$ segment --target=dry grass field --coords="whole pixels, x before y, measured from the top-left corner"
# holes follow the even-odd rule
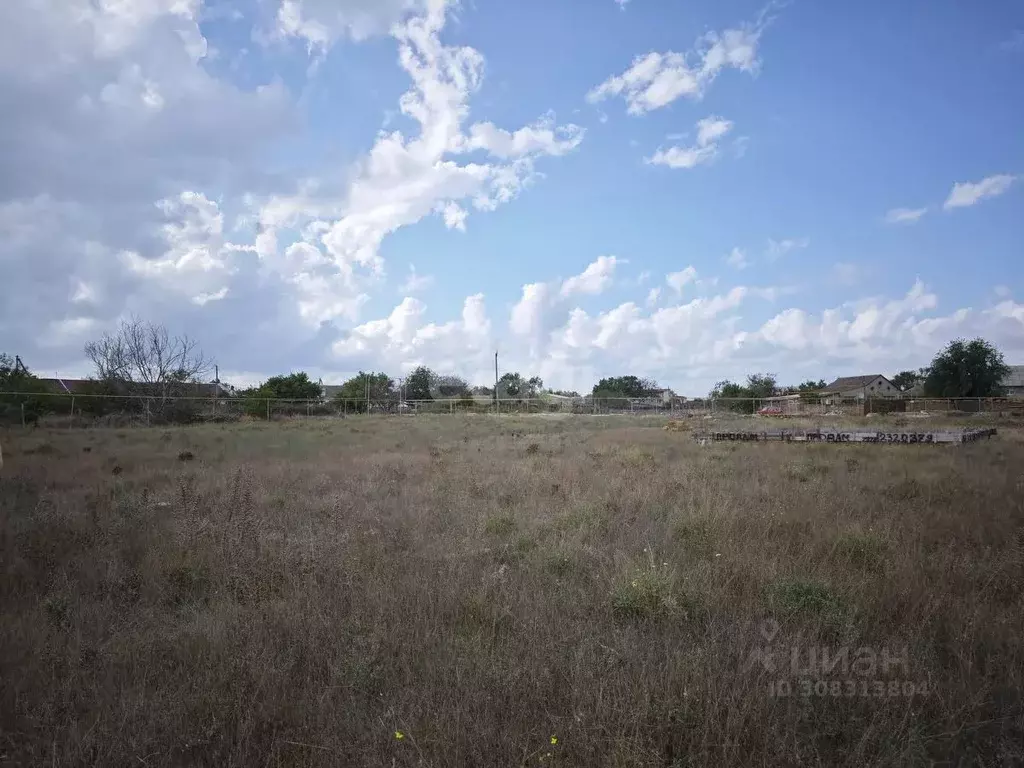
[[[424,416],[121,430],[13,430],[1,434],[5,463],[1,475],[0,764],[62,766],[799,766],[1020,765],[1024,762],[1024,477],[1024,434],[1010,427],[991,440],[964,446],[698,444],[688,434],[664,431],[659,419]]]

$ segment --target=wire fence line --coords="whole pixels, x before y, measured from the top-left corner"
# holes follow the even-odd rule
[[[864,399],[810,396],[755,398],[547,398],[503,398],[473,397],[421,400],[390,398],[281,399],[277,398],[181,396],[0,392],[0,423],[28,425],[42,423],[65,426],[129,425],[283,419],[304,417],[341,418],[371,414],[405,416],[424,414],[498,414],[649,415],[675,418],[756,415],[767,417],[830,417],[896,413],[915,414],[976,413],[1024,417],[1024,398],[868,398]]]

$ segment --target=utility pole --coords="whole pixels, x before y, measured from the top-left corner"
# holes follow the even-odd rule
[[[216,416],[218,403],[220,393],[219,366],[215,364],[215,374],[214,385],[212,395],[213,412]]]

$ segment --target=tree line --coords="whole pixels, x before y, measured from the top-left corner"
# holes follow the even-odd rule
[[[115,331],[85,345],[84,351],[95,371],[86,389],[79,388],[75,394],[144,396],[148,416],[169,421],[189,421],[193,413],[185,397],[194,396],[213,366],[194,339],[169,333],[165,327],[134,318],[123,321]],[[455,400],[471,406],[483,399],[527,399],[547,394],[579,398],[577,391],[545,389],[541,377],[506,371],[499,379],[496,387],[472,386],[461,377],[420,366],[398,381],[384,372],[360,372],[332,390],[332,400],[346,403],[346,410],[365,411],[370,404],[390,404],[408,401]],[[890,380],[903,392],[920,384],[925,397],[989,397],[1002,395],[1002,382],[1010,371],[1001,352],[988,341],[978,338],[969,341],[958,338],[939,351],[927,367],[899,372]],[[0,420],[26,412],[32,417],[49,412],[68,412],[68,404],[60,399],[16,357],[0,353],[0,393]],[[257,416],[266,412],[266,400],[323,401],[324,388],[302,371],[272,376],[257,385],[231,392],[218,388],[214,396],[242,399],[246,410]],[[709,397],[751,401],[780,395],[799,394],[813,400],[827,385],[824,380],[807,380],[797,385],[780,386],[774,373],[759,373],[748,376],[744,384],[724,379],[716,384]],[[651,378],[628,375],[601,378],[588,395],[605,401],[660,397],[665,391]],[[78,398],[74,410],[93,415],[139,409],[141,403],[109,398]]]
[[[1004,394],[1003,383],[1010,371],[1002,353],[992,343],[980,338],[971,340],[955,339],[937,353],[929,365],[913,371],[903,370],[889,380],[903,393],[920,385],[922,398],[976,398],[998,397]],[[748,376],[745,384],[724,380],[717,383],[709,395],[713,399],[753,400],[785,395],[799,394],[810,400],[815,399],[828,385],[825,380],[808,380],[795,386],[779,386],[775,374],[759,373]],[[753,410],[753,401],[742,406],[737,402],[737,409]]]

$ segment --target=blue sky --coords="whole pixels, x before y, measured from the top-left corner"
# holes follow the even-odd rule
[[[631,373],[652,377],[684,394],[703,394],[719,379],[773,371],[785,382],[919,367],[952,337],[982,335],[999,345],[1011,363],[1024,363],[1024,216],[1024,6],[1016,2],[814,3],[590,1],[505,3],[433,0],[146,0],[142,2],[16,0],[0,8],[0,102],[9,118],[0,129],[0,274],[9,298],[0,309],[0,349],[19,354],[40,373],[89,374],[81,347],[133,313],[197,338],[227,378],[241,384],[293,369],[334,381],[368,367],[400,376],[419,363],[485,383],[497,348],[506,367],[541,376],[552,387],[586,390],[601,376]]]

